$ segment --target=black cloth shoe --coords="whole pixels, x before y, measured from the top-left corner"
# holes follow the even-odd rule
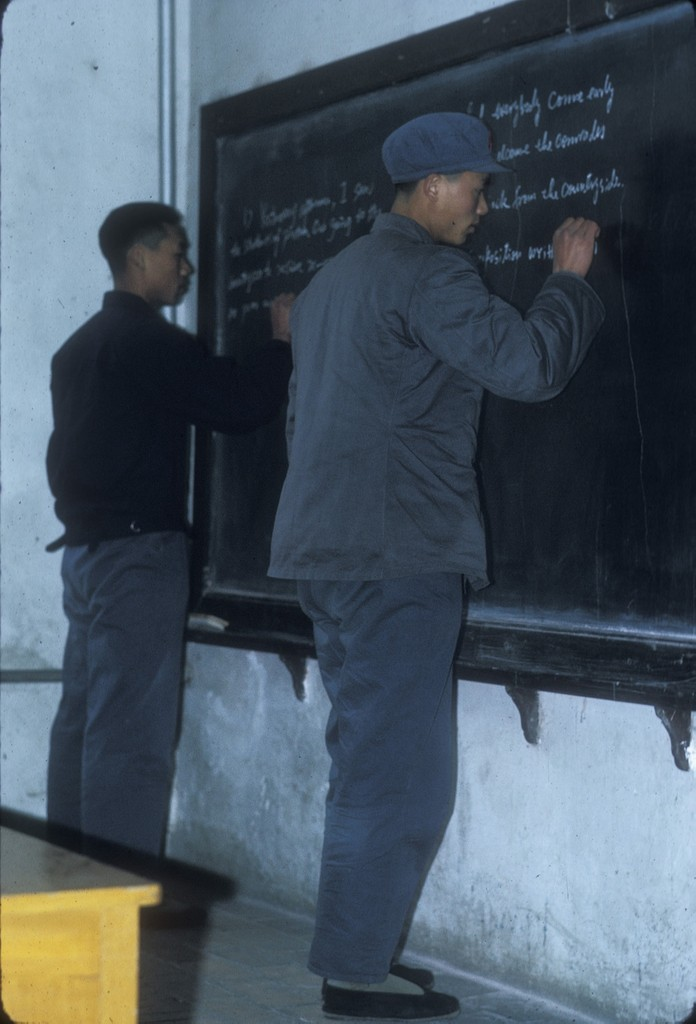
[[[456,1016],[460,1009],[458,1000],[454,997],[433,991],[424,991],[420,994],[387,993],[367,990],[339,988],[326,982],[323,987],[323,998],[322,1007],[324,1015],[331,1019],[389,1021],[418,1021],[431,1020],[436,1021]]]
[[[432,990],[435,982],[434,975],[427,969],[413,967],[399,963],[393,963],[389,969],[389,973],[408,981],[418,986],[427,991]]]

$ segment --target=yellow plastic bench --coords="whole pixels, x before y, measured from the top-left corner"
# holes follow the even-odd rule
[[[161,886],[3,826],[0,830],[0,957],[3,1009],[16,1024],[134,1024],[137,1020],[138,990],[139,908],[160,902]]]

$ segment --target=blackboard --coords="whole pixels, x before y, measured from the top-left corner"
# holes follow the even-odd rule
[[[584,366],[560,397],[534,406],[487,396],[481,425],[479,468],[489,539],[492,586],[469,600],[460,664],[462,675],[696,707],[696,579],[694,575],[696,506],[696,39],[693,4],[584,4],[581,24],[563,4],[511,4],[499,10],[203,109],[199,321],[218,351],[243,355],[268,335],[268,303],[277,291],[300,291],[314,272],[391,206],[393,191],[380,162],[381,142],[403,120],[431,110],[465,110],[483,118],[493,131],[495,156],[515,172],[493,178],[487,194],[491,210],[473,245],[491,289],[524,310],[549,272],[552,230],[569,214],[593,217],[603,229],[590,278],[607,308],[607,319]],[[294,600],[294,585],[265,575],[274,511],[285,468],[283,416],[248,438],[203,435],[198,441],[194,522],[196,606],[230,622],[219,640],[281,650],[311,651],[310,631]]]

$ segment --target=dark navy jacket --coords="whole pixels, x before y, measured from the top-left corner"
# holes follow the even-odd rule
[[[271,420],[286,399],[291,363],[290,345],[277,340],[256,350],[252,359],[242,368],[230,358],[212,356],[200,340],[168,322],[144,300],[128,292],[107,292],[102,309],[79,329],[53,356],[51,382],[54,425],[47,452],[47,469],[57,516],[65,525],[65,542],[74,545],[161,530],[185,530],[188,424],[198,424],[225,432],[246,432]]]
[[[379,215],[370,234],[355,241],[321,269],[294,304],[291,320],[294,362],[288,417],[289,466],[274,527],[270,575],[306,579],[375,579],[438,572],[463,573],[475,588],[487,584],[485,544],[474,463],[483,390],[530,403],[557,396],[579,367],[604,317],[603,306],[593,290],[579,275],[552,273],[525,316],[487,290],[472,257],[462,250],[434,243],[427,231],[411,219],[392,213]]]

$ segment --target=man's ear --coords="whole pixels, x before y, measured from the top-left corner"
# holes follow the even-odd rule
[[[128,251],[126,255],[126,262],[128,267],[138,271],[142,271],[146,264],[145,246],[141,243],[135,243]]]
[[[421,183],[422,190],[425,198],[430,201],[437,200],[440,190],[442,175],[438,173],[434,173],[427,176]]]

